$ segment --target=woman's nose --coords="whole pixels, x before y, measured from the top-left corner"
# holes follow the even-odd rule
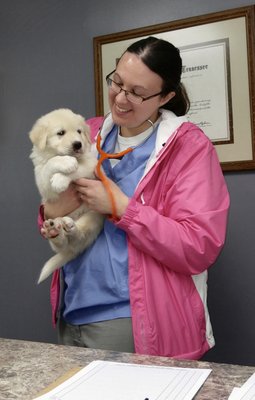
[[[124,100],[124,102],[128,102],[127,95],[126,97],[126,92],[122,89],[117,95],[116,93],[116,97],[118,97],[119,102],[121,99],[122,103]]]

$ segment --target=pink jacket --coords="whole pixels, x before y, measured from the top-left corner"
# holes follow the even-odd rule
[[[207,291],[207,268],[214,263],[224,244],[229,206],[229,195],[214,147],[211,142],[198,127],[186,121],[186,117],[177,117],[171,112],[162,109],[162,120],[158,129],[155,151],[149,161],[143,177],[137,187],[124,215],[116,224],[127,233],[129,261],[129,283],[133,330],[136,352],[142,354],[158,355],[190,359],[198,359],[215,344],[206,303]],[[54,313],[58,302],[58,271],[52,281],[51,296]],[[88,120],[93,138],[102,122],[102,117]],[[101,134],[103,140],[112,126],[111,115],[106,119]]]

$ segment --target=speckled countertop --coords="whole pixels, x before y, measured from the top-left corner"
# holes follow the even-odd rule
[[[76,347],[62,346],[45,343],[38,343],[26,341],[3,339],[0,338],[0,400],[10,399],[29,400],[33,399],[40,391],[65,374],[74,368],[83,367],[94,360],[104,360],[133,363],[150,364],[157,365],[202,368],[211,368],[212,372],[195,398],[197,400],[224,400],[228,398],[234,386],[239,387],[255,372],[255,368],[242,366],[192,361],[179,361],[162,357],[143,356],[134,354],[80,348]]]

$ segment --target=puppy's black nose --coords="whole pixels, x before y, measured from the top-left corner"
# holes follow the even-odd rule
[[[73,145],[73,150],[76,151],[81,149],[82,145],[83,144],[79,141],[74,141],[72,147]]]

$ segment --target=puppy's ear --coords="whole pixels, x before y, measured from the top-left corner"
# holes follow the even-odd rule
[[[29,134],[30,139],[33,144],[40,150],[44,150],[46,145],[47,139],[47,128],[40,120],[36,122]]]
[[[84,132],[83,132],[85,140],[90,144],[88,145],[91,145],[91,141],[90,128],[88,124],[86,122],[84,118],[80,114],[79,116],[84,129]]]

